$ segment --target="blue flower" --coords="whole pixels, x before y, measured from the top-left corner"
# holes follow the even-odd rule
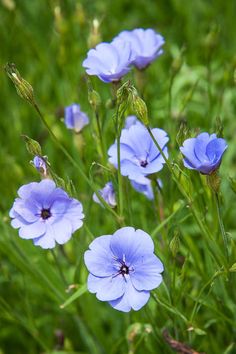
[[[86,70],[87,74],[91,75],[95,75],[99,77],[102,81],[108,83],[114,81],[118,81],[126,74],[130,71],[130,64],[132,63],[131,52],[130,44],[125,42],[121,40],[116,40],[115,42],[109,43],[101,43],[96,46],[95,49],[90,49],[85,60],[82,65]]]
[[[216,134],[209,134],[205,132],[200,134],[195,138],[190,138],[184,141],[183,145],[180,150],[184,156],[184,166],[189,169],[193,169],[208,175],[214,172],[220,165],[222,157],[225,151],[228,147],[225,140],[221,138],[217,138]]]
[[[143,124],[136,124],[127,129],[123,129],[121,134],[120,145],[121,174],[138,183],[147,184],[149,180],[145,177],[161,170],[165,162],[158,149],[154,143],[147,130]],[[157,128],[153,128],[152,132],[154,136],[166,157],[168,156],[166,145],[169,139],[165,131]],[[117,168],[118,167],[117,156],[117,141],[108,149],[109,162]]]
[[[81,227],[83,223],[81,219],[85,218],[82,212],[82,206],[80,202],[75,199],[69,197],[67,193],[60,188],[57,188],[54,182],[49,179],[45,179],[38,183],[34,182],[21,186],[18,191],[19,198],[16,198],[10,213],[12,227],[19,229],[19,236],[24,239],[32,239],[35,245],[41,246],[43,249],[54,248],[56,243],[63,244],[67,242],[71,237],[72,233]]]
[[[47,176],[47,158],[45,155],[44,157],[38,156],[36,155],[31,163],[32,163],[37,170],[41,173],[44,175],[42,176]]]
[[[86,265],[90,273],[88,277],[88,290],[92,293],[96,293],[96,297],[102,301],[108,301],[111,306],[120,311],[127,312],[133,309],[137,311],[145,305],[149,299],[151,290],[158,287],[162,281],[163,264],[154,254],[154,245],[150,236],[142,230],[136,230],[132,227],[123,227],[115,232],[113,235],[107,235],[96,238],[89,246],[90,250],[86,251],[84,257]]]
[[[83,127],[89,123],[89,119],[87,115],[83,112],[80,109],[80,105],[75,103],[69,106],[65,107],[65,124],[68,129],[72,129],[75,130],[76,133],[80,132],[83,128]]]
[[[133,64],[139,69],[143,69],[149,65],[153,61],[163,53],[163,51],[161,48],[165,42],[163,37],[152,29],[146,29],[138,28],[140,29],[135,29],[131,31],[123,31],[115,38],[124,40],[125,42],[130,43],[132,51]]]
[[[108,182],[103,189],[99,190],[99,192],[101,196],[108,205],[113,208],[117,205],[116,200],[116,198],[114,188],[112,182]],[[94,192],[93,196],[93,200],[97,203],[101,205],[102,205],[96,194]]]

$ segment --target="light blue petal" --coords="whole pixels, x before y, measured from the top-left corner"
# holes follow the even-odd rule
[[[113,254],[121,260],[125,259],[126,265],[130,266],[146,253],[152,254],[154,250],[154,245],[151,237],[145,232],[139,229],[135,231],[134,227],[123,227],[115,232],[111,238],[110,245]]]
[[[111,235],[107,235],[96,238],[89,246],[90,250],[86,251],[84,255],[84,259],[87,269],[88,267],[89,272],[96,276],[102,277],[111,276],[117,273],[115,266],[114,268],[115,262],[115,258],[110,248],[110,243]]]
[[[114,308],[120,311],[125,312],[129,312],[132,308],[136,311],[140,310],[148,301],[151,294],[147,291],[137,291],[133,286],[129,278],[130,277],[127,277],[125,285],[125,291],[123,296],[118,299],[109,302],[110,305]]]
[[[160,273],[162,273],[164,269],[163,266],[162,262],[153,254],[149,254],[142,257],[141,257],[132,265],[134,269],[134,271],[130,273],[130,277],[133,285],[136,289],[137,290],[147,290],[149,291],[159,286],[162,281],[162,277]]]
[[[122,275],[120,275],[113,277],[96,277],[91,274],[89,274],[88,279],[88,290],[92,293],[96,293],[96,297],[101,301],[109,301],[114,300],[120,297],[124,294],[125,288],[125,281]]]
[[[31,239],[36,238],[43,235],[45,233],[46,229],[45,222],[41,220],[39,220],[35,222],[30,224],[21,226],[20,230],[19,231],[19,236],[24,239]]]

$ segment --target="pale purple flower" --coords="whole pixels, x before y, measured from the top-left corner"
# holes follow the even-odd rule
[[[90,49],[87,55],[87,57],[83,62],[83,67],[86,68],[87,75],[95,75],[99,77],[102,81],[107,83],[115,81],[119,81],[122,77],[130,71],[130,65],[132,61],[131,54],[131,49],[130,44],[125,42],[121,40],[118,40],[113,43],[101,43],[96,46],[95,49]]]
[[[87,115],[83,112],[81,111],[80,106],[79,104],[74,103],[66,107],[65,108],[65,121],[64,119],[65,124],[68,129],[72,129],[77,133],[78,133],[82,130],[85,125],[89,124],[89,119]]]
[[[88,290],[92,293],[96,293],[96,297],[102,301],[108,301],[111,306],[120,311],[127,312],[133,309],[137,311],[145,305],[149,299],[151,290],[156,288],[161,284],[162,280],[163,264],[154,254],[154,245],[150,236],[145,232],[140,229],[136,230],[132,227],[123,227],[115,232],[113,235],[106,235],[96,238],[89,246],[90,250],[86,251],[84,257],[86,265],[90,273],[88,277]]]
[[[132,51],[133,65],[140,69],[143,69],[149,65],[153,61],[163,53],[162,47],[165,42],[163,37],[158,33],[157,33],[152,29],[145,29],[139,28],[131,31],[124,31],[119,34],[114,41],[121,38],[125,42],[130,43]]]
[[[116,197],[114,189],[112,182],[108,182],[103,189],[99,190],[99,193],[106,203],[112,208],[113,208],[117,205],[116,201]],[[101,202],[95,193],[93,195],[93,200],[97,203],[101,205],[103,204]]]
[[[67,193],[60,188],[57,188],[54,182],[49,179],[45,179],[40,182],[34,182],[21,186],[18,191],[19,198],[16,198],[10,213],[12,227],[19,229],[19,236],[24,239],[32,239],[35,245],[40,246],[45,249],[50,249],[55,247],[56,243],[63,244],[67,242],[71,237],[73,232],[80,228],[83,224],[82,220],[84,216],[82,212],[82,204],[77,200],[69,197]]]
[[[189,169],[193,169],[198,171],[203,174],[207,174],[208,175],[212,173],[220,166],[223,155],[228,146],[225,140],[221,138],[217,138],[216,134],[209,134],[205,132],[200,134],[195,138],[190,138],[184,141],[183,145],[180,150],[184,156],[184,166]]]
[[[130,115],[132,116],[127,116],[125,122],[125,129],[129,129],[131,126],[136,124],[143,125],[137,118],[135,115]]]
[[[31,163],[34,165],[34,166],[38,171],[39,172],[43,174],[43,176],[47,176],[47,158],[45,155],[44,157],[38,156],[36,155]]]
[[[147,184],[148,180],[146,176],[157,172],[161,170],[165,161],[152,139],[144,125],[140,124],[136,124],[127,129],[123,129],[121,133],[120,146],[120,152],[121,174],[138,183]],[[151,131],[166,157],[168,157],[167,149],[166,145],[169,139],[165,131],[159,128],[155,128]],[[117,152],[117,141],[108,149],[109,162],[117,168],[118,167]]]

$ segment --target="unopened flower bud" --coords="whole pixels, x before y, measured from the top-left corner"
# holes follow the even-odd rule
[[[173,256],[175,257],[179,250],[180,244],[179,239],[179,235],[177,231],[174,235],[173,239],[170,241],[170,245],[169,246]]]
[[[98,109],[101,104],[101,100],[100,96],[97,91],[96,91],[92,89],[88,91],[88,99],[89,103],[92,107],[94,110],[95,112]]]
[[[139,96],[135,95],[133,97],[133,108],[135,113],[139,119],[140,119],[143,124],[147,126],[149,124],[148,113],[146,104]]]
[[[12,81],[14,84],[18,94],[19,94],[19,96],[26,100],[31,104],[34,105],[35,103],[33,89],[31,85],[25,80],[22,78],[20,74],[16,68],[15,64],[11,63],[7,63],[5,66],[5,70],[8,76]]]
[[[100,25],[100,23],[98,19],[96,18],[94,19],[93,19],[90,33],[88,39],[88,47],[91,48],[95,47],[97,44],[101,42]]]
[[[22,136],[26,144],[26,147],[29,153],[35,156],[42,156],[42,152],[40,144],[35,140],[28,137],[29,136],[23,135]]]

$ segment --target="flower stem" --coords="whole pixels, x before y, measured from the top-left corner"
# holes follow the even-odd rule
[[[220,203],[219,195],[216,191],[215,193],[216,206],[217,210],[217,215],[220,228],[222,237],[223,239],[224,247],[227,261],[229,261],[229,251],[228,246],[227,235],[225,231],[222,215]]]
[[[59,272],[61,278],[63,283],[64,283],[65,287],[67,288],[68,285],[62,270],[61,266],[55,253],[53,249],[51,249],[51,253],[53,257]]]

